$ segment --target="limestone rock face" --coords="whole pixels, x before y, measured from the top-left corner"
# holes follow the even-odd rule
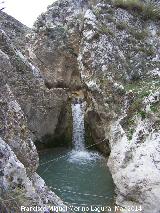
[[[20,107],[20,106],[15,99],[12,92],[11,92],[10,88],[7,84],[5,85],[0,87],[1,91],[0,98],[0,106],[1,104],[0,113],[1,117],[0,115],[1,121],[0,119],[1,127],[1,136],[12,149],[16,155],[17,157],[23,164],[26,168],[29,173],[30,174],[36,171],[38,164],[38,156],[37,151],[32,141],[30,132],[28,129],[26,120],[24,115]]]
[[[110,169],[115,183],[117,187],[117,204],[124,206],[132,206],[141,205],[143,210],[142,212],[148,213],[153,212],[155,213],[159,211],[160,187],[159,188],[160,181],[159,177],[160,171],[160,165],[159,161],[160,151],[160,132],[154,128],[154,122],[153,118],[142,120],[138,117],[136,120],[136,125],[132,140],[128,140],[126,134],[119,123],[117,121],[112,123],[111,126],[110,145],[111,143],[111,153],[109,158],[108,165]]]
[[[160,187],[160,167],[159,160],[154,159],[160,159],[159,146],[160,135],[159,134],[160,111],[159,93],[160,89],[159,78],[160,55],[159,48],[160,41],[159,34],[159,21],[143,20],[142,17],[135,12],[116,7],[111,3],[107,3],[104,1],[95,1],[94,4],[88,5],[84,11],[83,22],[83,26],[81,34],[81,40],[78,57],[80,71],[82,80],[87,89],[88,108],[86,113],[90,123],[90,126],[93,131],[93,137],[97,143],[103,140],[102,149],[110,150],[108,165],[112,174],[114,182],[116,186],[116,202],[121,206],[126,207],[129,205],[142,205],[142,212],[148,213],[160,211],[159,203],[160,197],[159,189]]]
[[[67,98],[67,94],[65,90],[61,89],[53,89],[51,90],[47,89],[41,76],[40,70],[31,63],[27,59],[12,43],[4,31],[0,30],[0,47],[2,52],[7,55],[9,67],[4,65],[2,60],[0,63],[2,68],[1,71],[2,80],[3,84],[8,83],[16,99],[20,105],[25,114],[27,118],[29,128],[33,133],[35,137],[39,139],[48,134],[54,134],[55,129],[57,124],[59,115],[61,111],[61,107],[62,107]]]
[[[0,194],[1,198],[0,207],[3,213],[3,211],[7,211],[11,212],[11,210],[17,213],[21,211],[21,206],[30,207],[36,206],[36,205],[45,209],[45,207],[47,211],[49,207],[49,205],[55,205],[64,206],[62,202],[54,193],[49,190],[42,179],[35,173],[34,172],[30,178],[27,175],[26,169],[22,163],[18,160],[15,154],[6,142],[0,138],[0,161],[1,165],[0,170],[0,177],[1,185]],[[41,212],[43,211],[39,211],[37,212]]]
[[[32,44],[27,48],[30,49],[30,57],[38,64],[41,69],[47,87],[52,88],[56,87],[61,88],[76,89],[81,87],[80,75],[79,72],[77,58],[79,44],[80,40],[79,31],[79,26],[81,23],[78,18],[79,12],[79,1],[73,1],[58,1],[49,7],[47,12],[38,17],[37,21],[34,25],[34,34],[32,34],[30,43]],[[35,57],[33,59],[33,53]]]
[[[21,50],[23,53],[25,49],[24,48],[26,44],[27,40],[26,35],[27,34],[31,32],[31,29],[26,26],[25,26],[17,20],[11,16],[7,14],[2,11],[0,11],[0,21],[1,29],[5,31],[9,38],[17,47],[21,49]]]
[[[50,90],[46,87],[39,68],[30,61],[27,58],[21,50],[22,47],[25,43],[25,39],[20,41],[21,35],[22,37],[28,32],[23,25],[4,13],[0,13],[0,196],[3,200],[0,200],[0,209],[5,212],[5,211],[9,212],[13,211],[19,213],[21,205],[30,206],[34,206],[36,205],[48,208],[49,205],[63,205],[61,200],[52,192],[48,188],[40,177],[36,173],[39,160],[37,150],[32,140],[41,139],[46,135],[50,134],[54,134],[62,108],[67,99],[67,93],[65,89],[61,88],[54,88]],[[16,26],[19,28],[20,32],[18,33]],[[9,24],[11,20],[11,26]]]

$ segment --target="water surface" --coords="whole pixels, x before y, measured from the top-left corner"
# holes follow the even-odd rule
[[[84,104],[80,99],[79,102],[77,101],[72,104],[73,130],[72,142],[73,146],[73,150],[60,149],[54,149],[40,154],[40,165],[38,173],[46,182],[48,186],[51,186],[54,192],[69,206],[73,205],[80,206],[112,206],[113,202],[114,190],[114,186],[111,175],[107,167],[106,159],[97,153],[89,151],[85,146],[85,139],[84,116]]]
[[[70,204],[81,205],[100,205],[104,206],[108,205],[111,206],[113,202],[114,190],[114,186],[111,175],[107,167],[107,163],[105,159],[97,153],[84,151],[79,152],[75,151],[66,150],[61,148],[56,149],[58,148],[41,153],[40,154],[40,164],[42,164],[39,168],[38,172],[41,177],[46,181],[47,185],[53,187],[54,192],[64,201]]]

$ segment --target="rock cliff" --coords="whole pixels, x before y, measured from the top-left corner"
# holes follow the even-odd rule
[[[1,104],[1,124],[2,176],[2,182],[8,191],[12,180],[6,179],[11,177],[9,165],[12,157],[13,164],[16,172],[18,163],[23,177],[22,183],[27,183],[35,189],[33,197],[37,195],[37,176],[35,172],[38,165],[37,151],[32,140],[40,140],[47,135],[54,135],[58,127],[64,129],[66,125],[62,125],[63,114],[66,109],[65,104],[70,94],[76,90],[83,89],[87,103],[86,116],[86,121],[91,130],[92,137],[99,150],[109,157],[108,163],[116,188],[116,203],[122,207],[142,205],[142,213],[158,213],[160,209],[160,91],[160,30],[159,3],[144,1],[126,1],[84,0],[60,0],[49,6],[47,12],[39,16],[32,30],[21,26],[19,35],[16,30],[14,34],[11,28],[6,28],[4,23],[11,18],[1,12],[0,39],[0,56]],[[43,197],[46,192],[42,191],[38,201],[43,205]],[[25,37],[20,44],[18,36]],[[55,196],[51,196],[53,202]],[[28,188],[23,184],[26,191]],[[27,158],[28,154],[32,157]]]
[[[1,199],[0,208],[3,212],[14,212],[19,213],[21,205],[46,207],[50,205],[63,205],[62,201],[52,192],[49,189],[41,178],[36,172],[39,162],[37,150],[33,142],[46,135],[50,134],[54,134],[61,110],[65,100],[68,98],[64,88],[48,90],[38,68],[33,65],[22,52],[22,45],[25,45],[25,36],[28,32],[28,29],[17,21],[6,14],[0,12],[0,92],[0,166],[0,183],[1,187],[0,194]]]

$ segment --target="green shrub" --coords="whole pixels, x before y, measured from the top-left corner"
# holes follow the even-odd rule
[[[150,92],[146,90],[142,90],[140,94],[139,93],[139,98],[143,100],[143,98],[148,97],[150,94]]]
[[[134,129],[130,128],[128,132],[128,139],[131,140],[132,140],[133,135],[134,131]]]
[[[147,57],[152,56],[155,54],[155,49],[154,51],[153,47],[140,47],[139,50],[140,51],[146,54],[146,56],[149,56]]]
[[[113,15],[114,13],[114,9],[112,8],[108,8],[107,11],[107,13]]]
[[[158,112],[158,109],[154,106],[153,105],[150,107],[151,111],[155,113],[156,112]]]
[[[125,9],[131,10],[135,10],[142,11],[143,5],[142,1],[141,3],[140,0],[114,0],[113,2],[115,6]]]
[[[115,21],[112,15],[108,14],[107,13],[106,18],[109,22],[114,22]]]
[[[142,108],[142,101],[140,99],[136,99],[132,104],[131,107],[132,111],[136,112],[137,111],[141,108]]]
[[[100,8],[96,8],[93,10],[94,14],[94,15],[99,16],[101,12]]]
[[[151,103],[153,104],[150,106],[151,111],[157,114],[158,117],[160,117],[160,101],[159,101],[155,103]]]
[[[141,40],[145,39],[148,34],[149,33],[145,30],[138,30],[135,28],[130,28],[129,31],[129,33],[133,35],[137,40]]]
[[[126,22],[124,22],[120,21],[122,22],[117,22],[116,24],[116,28],[120,30],[124,30],[128,27]]]
[[[148,19],[157,20],[155,19],[160,19],[160,4],[158,2],[154,2],[154,0],[148,0],[144,2],[145,1],[137,0],[112,0],[114,5],[114,6],[129,10],[137,11],[145,20]]]
[[[142,110],[137,113],[142,116],[140,117],[143,119],[145,119],[147,114],[146,113],[146,112]]]
[[[114,36],[114,32],[107,26],[104,24],[100,24],[99,27],[99,32],[104,34],[108,34],[112,36]]]
[[[144,2],[143,8],[142,15],[144,19],[160,19],[160,4],[157,3],[151,0],[148,0],[145,4]]]

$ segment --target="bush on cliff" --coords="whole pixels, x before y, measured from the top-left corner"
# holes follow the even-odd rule
[[[156,20],[156,19],[160,20],[160,3],[153,0],[142,1],[140,0],[113,0],[114,5],[117,7],[119,7],[125,9],[136,11],[141,15],[143,19],[147,20],[148,19]]]

